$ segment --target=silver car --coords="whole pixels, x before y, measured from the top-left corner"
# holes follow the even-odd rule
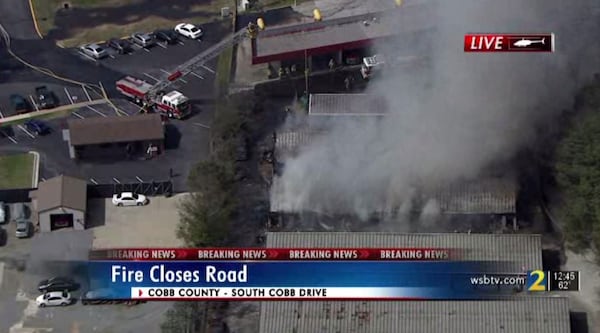
[[[17,220],[16,223],[16,230],[15,234],[17,238],[28,238],[32,233],[32,223],[26,220]]]
[[[155,45],[156,41],[153,35],[148,33],[134,33],[131,37],[133,42],[136,44],[145,48],[148,47]]]
[[[105,57],[109,55],[106,49],[97,44],[90,44],[82,47],[81,49],[83,53],[91,57],[96,59],[100,59]]]
[[[6,206],[4,202],[0,202],[0,224],[3,224],[7,222]]]

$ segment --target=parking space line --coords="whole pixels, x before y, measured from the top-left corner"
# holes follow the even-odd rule
[[[21,125],[18,125],[16,126],[27,134],[32,138],[34,138],[36,137]]]
[[[112,179],[115,183],[120,184],[120,181],[116,178],[113,177]]]
[[[134,177],[140,182],[143,183],[144,181],[138,176]]]
[[[104,117],[107,117],[107,115],[106,115],[94,108],[88,105],[87,108],[91,110]]]
[[[64,87],[64,90],[71,104],[74,104],[73,100],[66,87]]]
[[[92,100],[86,88],[85,89],[85,85],[82,85],[82,89],[84,92],[89,101],[91,102]]]
[[[2,262],[0,262],[0,288],[1,288],[3,280],[4,274],[4,265],[6,265]]]
[[[108,56],[113,59],[115,59],[115,56],[111,54],[108,55]]]
[[[146,73],[144,73],[142,74],[152,79],[157,82],[159,81],[158,79]]]
[[[188,82],[182,78],[177,79],[185,84]]]
[[[163,69],[160,69],[160,71],[168,75],[171,75],[171,73]]]
[[[163,44],[164,43],[158,43],[156,44],[165,49],[167,49],[166,42],[164,46]]]
[[[73,111],[72,114],[81,119],[85,119],[84,117],[77,113],[78,112]]]
[[[18,142],[12,137],[11,136],[7,136],[7,138],[13,142],[14,144],[18,144]]]
[[[185,45],[185,43],[181,41],[178,41],[178,44],[183,45]]]
[[[94,58],[80,51],[81,52],[77,52],[81,55],[94,62],[97,62],[97,59]]]
[[[149,49],[144,47],[143,50],[149,53],[151,52]]]
[[[96,181],[92,178],[88,179],[91,180],[89,181],[96,185],[98,184],[97,181]]]
[[[205,128],[210,129],[210,126],[205,125],[201,123],[193,123],[194,125]]]
[[[0,108],[0,118],[4,118],[4,116]]]
[[[192,72],[189,73],[195,76],[200,79],[204,79],[205,78],[200,75],[192,71]]]
[[[204,65],[201,65],[201,67],[205,69],[210,72],[210,73],[215,74],[215,71],[208,67]]]
[[[36,111],[39,111],[39,108],[33,97],[30,94],[29,97],[31,101],[33,106],[35,107]]]

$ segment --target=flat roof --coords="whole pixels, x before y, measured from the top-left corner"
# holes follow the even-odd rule
[[[570,332],[569,298],[565,297],[537,297],[533,296],[504,301],[350,301],[306,301],[260,302],[260,333],[271,333],[292,332],[296,333],[347,332],[365,333],[382,332],[422,333],[427,332],[462,333],[482,333],[530,332],[561,333]]]
[[[306,248],[316,247],[331,248],[349,248],[353,247],[378,248],[410,247],[421,248],[453,248],[464,249],[463,258],[467,260],[483,261],[490,260],[495,260],[516,262],[522,265],[527,269],[538,269],[542,267],[542,244],[540,235],[526,234],[477,234],[455,233],[413,233],[361,232],[268,232],[266,239],[266,248],[285,248],[289,247]]]
[[[87,201],[87,183],[83,180],[71,177],[61,175],[44,181],[39,184],[37,190],[31,192],[29,197],[37,199],[37,212],[41,213],[48,210],[61,207],[69,208],[85,212]]]
[[[260,32],[255,43],[253,53],[253,63],[261,63],[306,55],[313,55],[327,53],[337,49],[348,49],[364,47],[371,41],[400,34],[420,31],[429,29],[433,27],[432,19],[435,15],[434,6],[427,4],[420,4],[388,11],[364,14],[345,18],[325,20],[317,22],[302,24],[286,27],[276,27]]]
[[[154,140],[160,140],[164,139],[164,132],[161,118],[159,114],[142,114],[126,117],[119,117],[115,116],[107,117],[99,117],[80,119],[72,119],[68,120],[68,124],[70,140],[70,144],[76,146],[83,145],[141,141]]]
[[[309,110],[308,112],[310,116],[383,116],[387,113],[388,105],[384,97],[371,94],[357,93],[359,94],[311,94],[309,97]]]

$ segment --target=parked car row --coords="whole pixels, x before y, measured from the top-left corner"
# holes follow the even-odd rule
[[[46,109],[50,109],[58,106],[58,100],[55,94],[45,86],[39,86],[35,88],[35,100],[32,96],[32,102],[36,104],[37,109],[41,110]],[[10,104],[13,112],[17,114],[21,114],[30,112],[34,110],[33,106],[28,99],[21,95],[17,94],[11,94],[9,97]]]
[[[110,39],[105,46],[95,43],[85,45],[80,48],[81,52],[90,57],[97,59],[101,59],[109,56],[108,47],[120,54],[127,54],[133,52],[133,44],[137,45],[143,48],[148,48],[153,46],[158,42],[162,42],[168,44],[174,44],[178,43],[180,37],[185,37],[191,39],[200,39],[203,35],[203,30],[198,26],[188,23],[180,23],[172,30],[166,29],[162,29],[149,33],[138,32],[133,34],[128,38],[120,39]]]
[[[28,207],[22,203],[16,203],[12,205],[12,212],[8,205],[3,202],[0,202],[0,247],[6,244],[8,239],[7,232],[2,226],[7,224],[13,220],[15,223],[15,237],[20,238],[27,238],[32,236],[34,232],[34,228],[33,225],[29,219],[31,213]]]
[[[73,279],[68,277],[55,277],[41,281],[38,285],[38,290],[43,294],[36,298],[36,303],[39,307],[54,306],[66,306],[72,304],[75,300],[72,296],[71,292],[79,290],[81,285]],[[123,303],[129,305],[134,305],[146,302],[144,301],[122,300],[112,298],[112,291],[109,289],[100,289],[96,290],[90,290],[81,293],[80,300],[82,305],[99,304],[118,304]]]

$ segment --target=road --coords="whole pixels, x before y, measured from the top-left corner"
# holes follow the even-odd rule
[[[0,24],[2,24],[14,38],[23,39],[39,40],[40,38],[35,29],[31,15],[29,4],[28,0],[2,0],[0,3]]]

